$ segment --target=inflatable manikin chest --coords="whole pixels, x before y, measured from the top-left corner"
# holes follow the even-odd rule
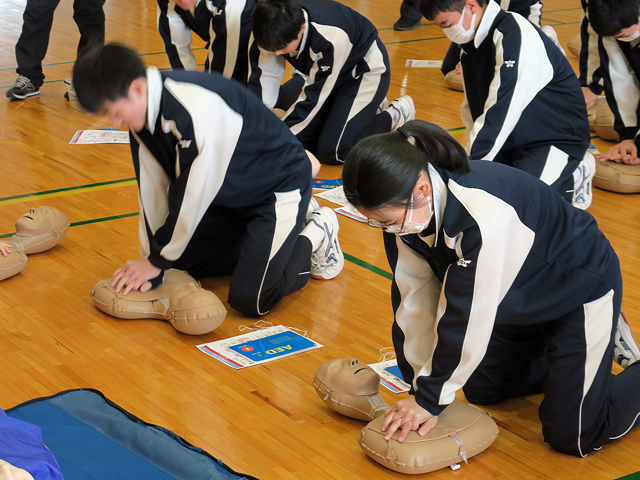
[[[4,242],[11,246],[11,252],[6,256],[0,254],[0,280],[3,280],[16,274],[23,270],[27,263],[27,258],[23,251],[19,247],[18,245],[12,242]]]
[[[91,296],[97,308],[114,317],[124,319],[155,319],[166,320],[175,328],[182,333],[193,335],[200,335],[211,332],[220,325],[226,316],[226,310],[223,304],[213,292],[203,289],[198,282],[184,271],[170,269],[165,272],[163,283],[156,288],[146,292],[132,291],[126,295],[115,292],[115,288],[111,286],[112,278],[106,279],[96,284],[91,291]]]
[[[498,433],[498,427],[488,414],[474,406],[455,401],[442,412],[435,427],[423,437],[413,430],[402,443],[398,442],[399,431],[388,441],[384,439],[385,433],[381,429],[384,419],[384,412],[388,407],[379,393],[380,379],[376,372],[368,366],[359,364],[358,359],[331,359],[319,367],[313,377],[313,384],[318,394],[331,409],[349,417],[370,422],[358,435],[357,441],[365,453],[380,464],[394,471],[411,474],[425,473],[460,463],[488,448],[494,441]]]

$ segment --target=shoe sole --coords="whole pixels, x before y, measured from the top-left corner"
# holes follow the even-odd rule
[[[421,22],[417,22],[419,23],[412,25],[414,26],[396,28],[394,25],[393,29],[396,31],[407,31],[412,30],[418,28],[422,25]]]
[[[30,97],[36,96],[40,94],[39,90],[38,92],[28,93],[30,94],[20,95],[12,94],[11,96],[7,96],[8,101],[17,100],[23,100]]]

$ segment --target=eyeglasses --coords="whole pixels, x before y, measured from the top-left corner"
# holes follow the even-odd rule
[[[407,203],[402,220],[401,224],[398,226],[394,221],[394,224],[390,224],[371,219],[367,220],[368,225],[375,228],[380,228],[389,233],[395,234],[399,233],[403,231],[404,226],[409,209],[413,207],[413,192],[410,198]]]

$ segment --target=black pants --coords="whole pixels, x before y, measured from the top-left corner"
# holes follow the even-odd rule
[[[555,320],[540,325],[522,326],[496,325],[484,359],[463,388],[469,402],[484,405],[494,404],[513,397],[544,392],[544,399],[539,410],[544,438],[556,451],[582,456],[625,434],[637,425],[640,412],[640,362],[633,364],[615,377],[611,376],[614,348],[614,338],[622,299],[622,280],[621,276],[614,287],[603,285],[594,291],[585,304]]]
[[[335,165],[342,163],[353,146],[361,139],[374,134],[391,131],[391,116],[387,113],[375,114],[387,94],[390,82],[389,60],[386,49],[378,37],[366,55],[352,72],[345,74],[339,79],[335,88],[316,116],[299,132],[292,130],[300,142],[323,163]]]
[[[28,78],[37,87],[41,86],[45,78],[42,69],[42,63],[47,51],[55,10],[60,0],[28,0],[23,17],[23,29],[15,48],[17,64],[18,64],[17,73]],[[77,25],[81,35],[78,47],[78,52],[89,43],[96,42],[104,45],[105,31],[105,17],[103,9],[104,0],[74,0],[74,20]]]
[[[416,21],[416,22],[422,19],[422,15],[420,11],[420,0],[403,0],[401,4],[400,10],[401,16],[405,16]]]
[[[555,189],[567,202],[572,203],[574,186],[573,174],[584,157],[579,158],[568,155],[559,148],[551,145],[536,146],[505,151],[501,150],[494,159],[495,162],[502,163],[524,171],[538,178]]]
[[[214,277],[231,275],[228,302],[233,308],[246,315],[253,316],[265,314],[288,294],[305,286],[308,281],[312,248],[311,242],[307,237],[299,235],[304,225],[307,209],[311,195],[310,181],[307,188],[290,192],[276,192],[270,202],[243,209],[232,209],[210,208],[204,216],[182,256],[174,263],[173,268],[185,270],[195,278]]]

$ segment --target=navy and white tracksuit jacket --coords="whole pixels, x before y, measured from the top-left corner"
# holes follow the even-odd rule
[[[520,14],[538,27],[540,27],[542,9],[544,4],[537,0],[499,0],[498,3],[502,9]],[[444,75],[455,69],[460,60],[461,48],[457,43],[452,42],[445,56],[441,70]]]
[[[589,87],[592,92],[600,96],[603,91],[603,82],[602,73],[600,69],[600,61],[598,36],[589,23],[587,8],[587,1],[581,0],[583,11],[580,29],[581,46],[579,56],[579,78],[581,86],[585,87]]]
[[[298,282],[297,276],[302,273],[308,277],[311,248],[308,238],[305,252],[291,265],[298,236],[302,228],[311,192],[311,166],[303,148],[282,122],[241,85],[214,73],[178,71],[162,73],[153,66],[147,70],[148,91],[148,124],[139,132],[131,132],[131,148],[139,190],[140,212],[139,236],[141,256],[160,269],[183,268],[196,277],[232,274],[229,302],[244,313],[263,314]],[[288,267],[298,271],[285,278]]]
[[[567,180],[573,189],[572,174],[585,155],[590,141],[590,131],[583,94],[574,71],[557,46],[540,30],[520,15],[504,11],[494,2],[489,2],[472,42],[462,45],[461,61],[465,86],[465,96],[462,108],[462,118],[468,133],[467,149],[471,158],[498,161],[525,170],[558,189],[558,182]],[[527,150],[536,152],[532,159],[525,158],[520,165],[515,165],[515,159],[521,159]]]
[[[610,379],[613,356],[613,338],[620,309],[622,290],[620,267],[616,254],[590,214],[569,205],[550,188],[528,174],[494,162],[473,161],[470,173],[452,172],[429,166],[434,195],[434,218],[424,233],[401,236],[384,233],[385,248],[393,272],[392,301],[395,317],[392,333],[398,364],[419,405],[435,416],[454,400],[456,392],[467,384],[467,399],[480,399],[479,403],[493,403],[525,391],[536,394],[544,388],[545,398],[540,412],[545,438],[556,450],[583,455],[627,430],[640,410],[640,368],[636,368],[638,381],[625,387],[635,399],[620,412],[612,408],[611,383],[624,379]],[[543,362],[544,387],[522,376],[535,362]],[[535,342],[532,355],[524,347],[526,342]],[[489,382],[482,379],[487,369],[492,369]]]
[[[607,102],[615,117],[614,128],[620,136],[620,141],[627,140],[635,140],[636,146],[640,145],[638,135],[640,128],[638,121],[640,117],[640,38],[630,42],[617,41],[614,37],[599,37],[599,48],[602,74],[604,79],[604,86]]]
[[[343,147],[350,148],[359,138],[362,128],[370,123],[388,90],[390,74],[386,49],[378,37],[377,29],[368,19],[352,9],[333,0],[300,0],[305,20],[306,28],[297,52],[281,56],[262,50],[255,45],[251,47],[249,88],[261,98],[267,107],[273,108],[278,98],[287,62],[307,77],[303,90],[295,103],[288,110],[282,119],[308,150],[317,153],[318,158],[328,163],[338,163],[346,157]],[[390,130],[390,119],[386,129]]]
[[[234,78],[242,83],[246,84],[248,75],[248,59],[249,41],[251,34],[251,17],[257,0],[199,0],[192,10],[184,10],[170,0],[158,0],[158,30],[163,40],[170,63],[173,69],[197,70],[197,66],[194,54],[191,50],[192,31],[206,42],[207,56],[204,70],[222,73],[226,78]]]

